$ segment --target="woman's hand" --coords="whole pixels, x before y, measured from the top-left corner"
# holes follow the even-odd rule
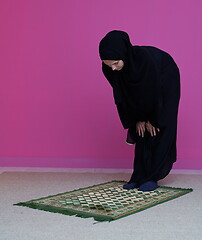
[[[145,129],[145,122],[137,122],[136,125],[136,132],[137,132],[139,136],[144,137]]]
[[[151,123],[148,121],[147,123],[146,121],[146,125],[145,123],[147,131],[152,135],[150,136],[156,136],[156,129],[159,133],[160,129],[158,128],[153,127]]]

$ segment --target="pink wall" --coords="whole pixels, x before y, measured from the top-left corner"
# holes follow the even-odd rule
[[[113,102],[111,89],[101,73],[101,64],[98,54],[98,44],[101,38],[109,31],[113,29],[120,29],[128,32],[134,45],[154,45],[171,53],[180,67],[182,79],[182,96],[179,115],[178,148],[178,161],[174,168],[187,169],[202,169],[202,143],[201,139],[202,133],[201,125],[202,121],[201,105],[202,71],[201,62],[202,50],[201,46],[202,38],[201,26],[202,18],[202,4],[200,0],[126,0],[99,1],[91,0],[28,0],[0,0],[0,7],[0,119],[0,166],[17,166],[90,167],[131,168],[133,163],[133,148],[125,144],[125,132],[122,128]]]

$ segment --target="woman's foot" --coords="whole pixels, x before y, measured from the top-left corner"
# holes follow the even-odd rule
[[[141,191],[152,191],[158,188],[159,186],[158,187],[157,182],[153,181],[149,181],[147,182],[143,183],[145,184],[140,185],[140,186],[138,190]]]
[[[127,189],[128,190],[133,189],[137,187],[137,183],[131,182],[132,183],[128,183],[124,185],[123,184],[123,189]]]

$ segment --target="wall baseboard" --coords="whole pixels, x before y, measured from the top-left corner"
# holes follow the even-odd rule
[[[130,174],[132,173],[132,169],[121,169],[103,168],[50,168],[28,167],[0,167],[0,174],[4,172],[60,172],[81,173],[112,173],[110,174],[117,173],[126,173]],[[202,170],[181,169],[180,169],[172,169],[171,172],[171,174],[197,174],[202,175]]]

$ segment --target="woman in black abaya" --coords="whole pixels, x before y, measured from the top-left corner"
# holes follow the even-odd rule
[[[158,187],[157,181],[167,176],[176,160],[176,144],[177,122],[178,107],[180,96],[180,80],[179,69],[171,56],[167,53],[157,48],[149,46],[132,46],[128,34],[122,31],[110,31],[101,41],[99,47],[99,52],[102,63],[102,71],[112,87],[115,102],[121,122],[124,128],[128,129],[127,142],[130,144],[136,144],[135,149],[134,171],[129,182],[122,187],[128,189],[138,188],[141,191],[152,191]]]

